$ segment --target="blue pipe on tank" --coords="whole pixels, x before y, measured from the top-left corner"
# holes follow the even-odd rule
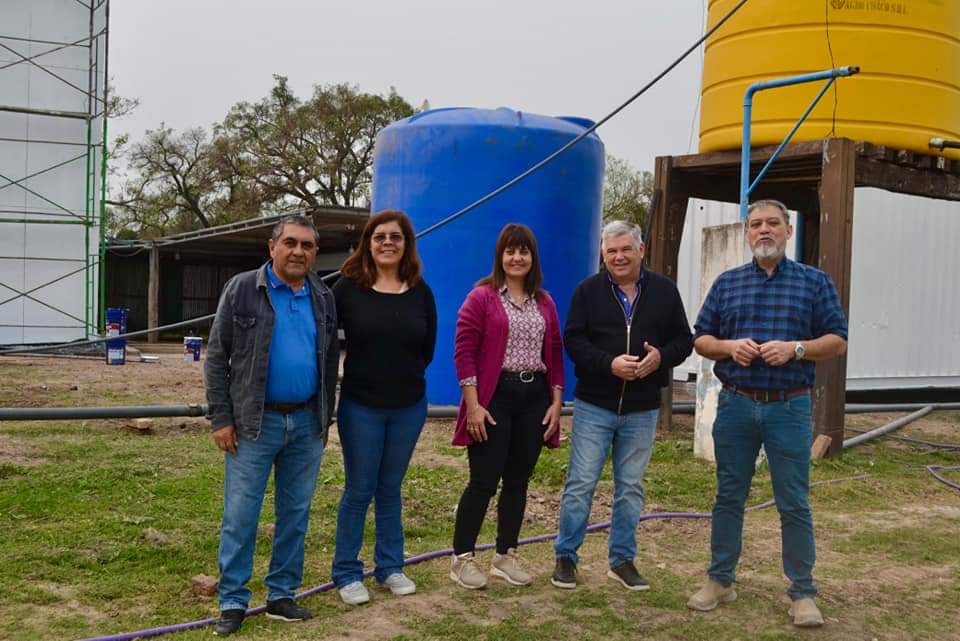
[[[754,83],[748,87],[744,97],[744,109],[740,189],[740,218],[746,220],[750,194],[790,140],[837,77],[850,76],[860,72],[860,68],[856,66],[846,66],[838,68]],[[827,80],[824,86],[761,170],[754,182],[750,184],[751,123],[752,119],[752,104],[754,94],[760,91],[816,81]]]

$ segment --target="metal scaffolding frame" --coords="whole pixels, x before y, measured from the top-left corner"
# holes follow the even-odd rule
[[[9,282],[17,274],[0,269],[0,307],[24,299],[58,313],[62,323],[51,322],[31,324],[23,317],[24,339],[28,329],[52,328],[81,330],[85,338],[98,335],[103,325],[106,210],[109,0],[5,0],[0,16],[6,13],[9,20],[0,20],[0,89],[11,88],[0,92],[0,145],[14,150],[7,165],[24,165],[23,175],[15,178],[0,172],[0,190],[19,190],[24,196],[22,208],[6,199],[0,209],[0,224],[24,226],[24,256],[0,256],[4,261],[23,261],[24,281],[31,265],[60,265],[64,273],[37,285],[21,288]],[[71,257],[65,247],[58,256],[29,255],[27,240],[32,225],[49,225],[51,230],[83,227],[82,251]],[[83,298],[81,314],[56,299],[40,300],[44,290],[82,272]],[[72,140],[69,135],[33,135],[33,130],[75,134]],[[81,174],[77,166],[82,165],[82,185],[75,184],[72,174]],[[72,131],[63,120],[83,122]],[[18,124],[23,124],[25,135],[6,135],[16,131]],[[34,104],[47,99],[54,104]],[[0,327],[18,327],[7,322]],[[82,206],[76,206],[82,192]]]

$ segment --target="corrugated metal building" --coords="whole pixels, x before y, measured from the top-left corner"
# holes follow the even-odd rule
[[[855,189],[850,308],[850,336],[847,365],[847,389],[852,390],[935,387],[960,387],[960,265],[960,254],[955,247],[960,237],[960,203],[904,195],[871,188]],[[678,285],[692,327],[706,288],[700,283],[700,249],[703,227],[737,222],[739,214],[736,204],[690,199],[678,263]],[[696,372],[695,355],[674,371],[675,379],[685,380]],[[788,255],[793,256],[794,244],[788,245]]]
[[[124,307],[129,309],[128,330],[135,331],[149,328],[150,257],[153,252],[156,260],[156,285],[157,327],[214,313],[224,284],[236,273],[258,267],[269,258],[267,243],[273,226],[286,215],[305,212],[299,211],[256,218],[206,229],[169,236],[134,245],[117,241],[108,244],[105,290],[108,307]],[[323,274],[337,270],[357,241],[369,215],[365,208],[323,207],[310,213],[319,232],[319,253],[315,267],[316,272]],[[190,330],[179,330],[181,335]]]

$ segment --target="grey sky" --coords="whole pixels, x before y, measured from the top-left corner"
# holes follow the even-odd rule
[[[415,108],[427,99],[432,106],[506,107],[551,115],[574,115],[598,119],[637,90],[691,44],[702,32],[704,0],[556,0],[549,2],[490,0],[469,3],[437,0],[409,0],[405,2],[347,2],[279,0],[256,2],[233,0],[114,0],[111,4],[110,73],[120,94],[142,100],[136,113],[112,124],[111,136],[127,131],[134,139],[163,122],[176,129],[215,123],[238,101],[261,99],[272,85],[272,73],[287,75],[298,95],[306,97],[314,84],[350,82],[369,92],[386,93],[392,85]],[[667,78],[599,131],[609,153],[629,160],[635,167],[651,170],[656,155],[688,152],[693,124],[695,152],[701,57],[697,51]]]

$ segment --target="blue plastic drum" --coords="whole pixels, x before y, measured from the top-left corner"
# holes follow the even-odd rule
[[[459,389],[453,361],[454,333],[457,311],[476,280],[491,272],[495,240],[502,226],[510,221],[528,224],[537,236],[547,289],[556,300],[563,324],[575,285],[598,269],[604,163],[604,147],[597,134],[591,134],[545,167],[497,197],[418,241],[425,276],[436,294],[438,313],[438,335],[435,359],[427,373],[427,395],[429,404],[445,405],[459,403]],[[377,137],[373,169],[372,211],[395,208],[408,213],[418,231],[444,218],[525,171],[593,125],[583,118],[557,118],[519,112],[504,108],[493,110],[455,108],[427,111],[387,126]],[[566,398],[573,398],[573,367],[567,362]]]

